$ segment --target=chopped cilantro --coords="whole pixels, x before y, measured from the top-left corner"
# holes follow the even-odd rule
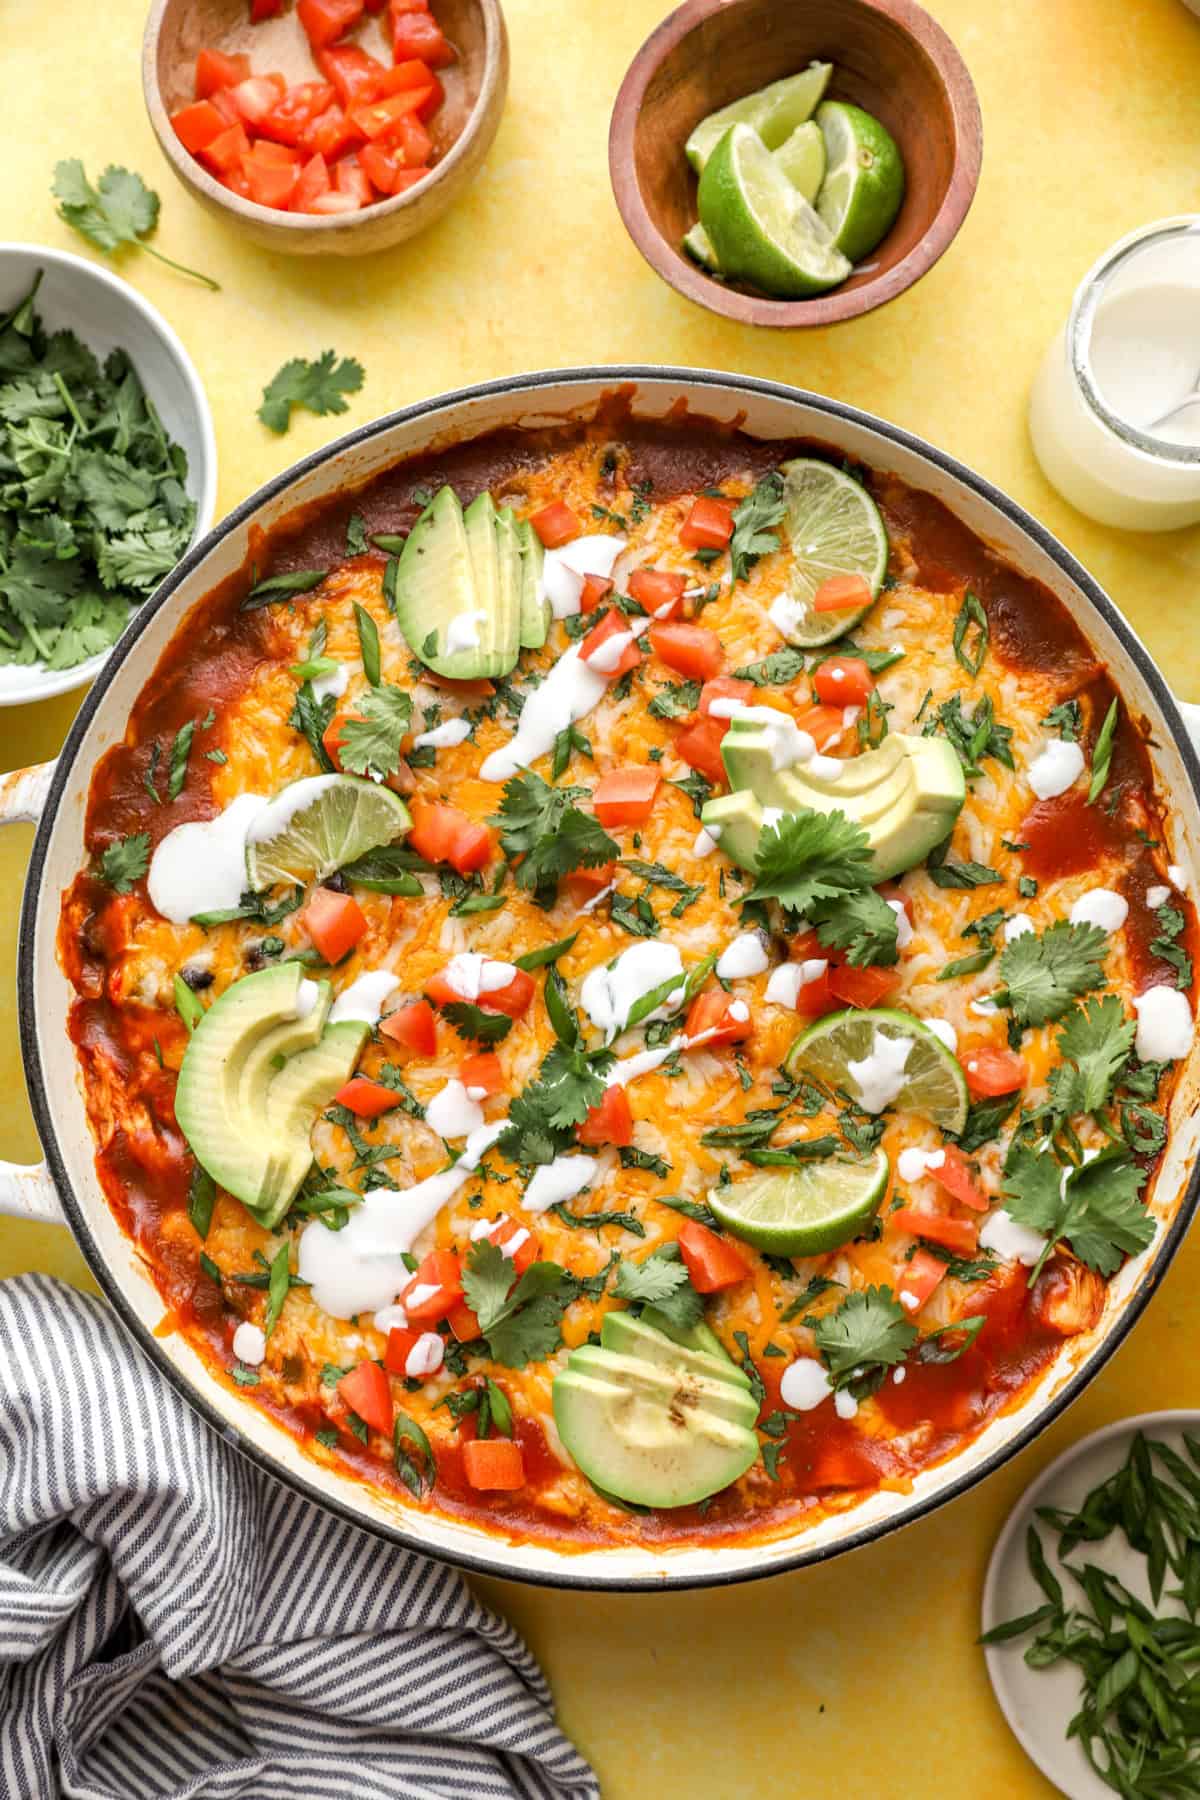
[[[356,701],[354,713],[346,718],[340,729],[338,752],[340,764],[347,773],[384,778],[399,771],[401,761],[401,742],[411,722],[412,704],[410,695],[396,686],[375,686]]]
[[[150,858],[150,834],[142,832],[117,840],[107,846],[101,854],[98,865],[100,878],[120,894],[129,892],[137,881],[143,878],[148,870]]]
[[[763,555],[779,548],[780,540],[778,527],[784,518],[786,510],[783,477],[776,471],[771,471],[761,479],[749,495],[741,501],[733,514],[733,534],[729,545],[731,576],[733,583],[745,579],[751,569]]]

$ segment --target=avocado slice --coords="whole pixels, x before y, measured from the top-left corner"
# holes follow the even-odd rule
[[[719,845],[737,863],[752,870],[756,866],[758,834],[766,820],[765,808],[788,814],[841,811],[865,830],[873,857],[872,882],[880,882],[915,866],[950,833],[965,800],[965,781],[958,755],[946,739],[893,733],[876,748],[837,764],[836,772],[824,762],[777,767],[775,734],[756,720],[734,718],[722,744],[722,756],[733,792],[706,803],[701,817],[706,828],[716,826]]]
[[[715,1354],[699,1346],[689,1347],[656,1328],[644,1312],[640,1317],[628,1311],[613,1310],[605,1314],[601,1327],[602,1348],[618,1354],[636,1357],[673,1372],[689,1373],[712,1380],[723,1380],[749,1391],[750,1384],[747,1376],[726,1354],[713,1333],[705,1326],[700,1327],[717,1347]]]
[[[444,486],[419,516],[399,555],[395,589],[397,619],[408,644],[427,666],[447,678],[468,679],[507,674],[515,667],[518,651],[518,607],[515,594],[501,593],[495,510],[490,494],[480,495],[464,513],[453,487]],[[464,630],[479,641],[446,650]]]
[[[267,1139],[268,1157],[258,1196],[247,1205],[261,1223],[272,1228],[283,1216],[312,1163],[311,1133],[317,1117],[352,1074],[370,1029],[364,1021],[347,1020],[326,1026],[318,1042],[289,1059],[275,1075],[266,1092],[265,1130],[260,1114],[258,1130]]]
[[[603,1347],[585,1343],[572,1353],[569,1366],[576,1372],[660,1399],[663,1405],[684,1412],[700,1407],[715,1416],[749,1428],[753,1427],[758,1415],[758,1406],[748,1391],[719,1377],[698,1374],[686,1367],[674,1368],[666,1364],[644,1359],[638,1354],[623,1355]]]
[[[523,568],[516,518],[510,507],[494,510],[500,604],[504,614],[514,617],[518,648],[521,642],[520,633],[522,620]]]
[[[327,1025],[332,995],[329,983],[307,983],[299,961],[277,964],[233,983],[205,1013],[189,1040],[177,1082],[175,1101],[176,1119],[198,1161],[220,1186],[242,1201],[267,1226],[279,1222],[312,1161],[310,1134],[317,1114],[350,1075],[369,1029],[359,1021]]]
[[[529,520],[518,520],[513,517],[521,559],[522,586],[519,638],[522,647],[541,648],[548,637],[552,614],[550,603],[543,590],[542,575],[545,551]]]
[[[574,1366],[580,1351],[575,1351],[553,1385],[554,1417],[561,1440],[583,1473],[600,1489],[630,1503],[665,1508],[693,1504],[722,1489],[746,1472],[759,1454],[756,1431],[699,1405],[676,1403],[681,1390],[666,1381],[666,1397],[653,1383],[606,1379]]]

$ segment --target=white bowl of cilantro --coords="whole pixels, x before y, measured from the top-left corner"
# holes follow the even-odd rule
[[[214,519],[216,451],[211,413],[196,370],[179,339],[159,314],[124,281],[75,255],[28,244],[0,243],[0,705],[24,704],[60,694],[93,680],[128,619]]]

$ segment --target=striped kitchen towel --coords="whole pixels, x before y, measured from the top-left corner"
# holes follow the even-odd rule
[[[197,1417],[135,1346],[103,1303],[43,1276],[0,1281],[0,1793],[8,1800],[168,1800],[566,1800],[598,1800],[598,1786],[587,1765],[554,1724],[551,1691],[515,1631],[476,1601],[453,1570],[382,1542],[321,1512],[257,1471]]]

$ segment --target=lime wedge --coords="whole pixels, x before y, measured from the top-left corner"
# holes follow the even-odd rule
[[[847,278],[851,265],[833,245],[831,234],[811,206],[801,197],[755,131],[743,123],[729,129],[712,152],[701,175],[698,192],[698,212],[723,271],[781,298],[805,298],[825,291]]]
[[[873,1217],[887,1189],[890,1162],[881,1150],[864,1163],[836,1158],[805,1164],[795,1169],[764,1171],[748,1179],[710,1190],[705,1199],[723,1227],[760,1250],[785,1256],[806,1256],[834,1250],[859,1234]]]
[[[710,239],[703,226],[697,222],[682,239],[682,248],[696,263],[711,273],[719,273],[719,264]]]
[[[771,615],[791,642],[803,647],[816,647],[832,641],[854,627],[869,610],[869,606],[848,611],[814,612],[811,603],[820,585],[834,575],[862,575],[875,597],[879,591],[887,568],[888,538],[879,510],[863,484],[836,467],[818,459],[798,459],[784,465],[786,524],[792,559],[788,592]]]
[[[246,849],[247,882],[253,891],[262,891],[276,883],[320,881],[339,868],[406,833],[411,822],[407,807],[390,789],[352,776],[337,774],[302,779],[287,786],[259,814],[249,830]]]
[[[823,96],[832,72],[831,64],[814,62],[806,69],[754,92],[707,116],[694,128],[686,143],[685,152],[693,168],[699,175],[719,140],[732,125],[743,123],[755,130],[767,147],[772,149],[782,144],[796,126],[810,118]]]
[[[826,142],[827,172],[815,204],[839,250],[855,263],[873,251],[890,229],[901,207],[905,190],[905,171],[898,147],[886,128],[872,115],[846,102],[826,102],[818,109],[817,120]]]
[[[825,139],[818,125],[812,120],[798,126],[773,153],[776,162],[804,200],[811,204],[815,201],[825,175],[826,159]]]
[[[865,1110],[883,1110],[876,1103],[889,1086],[887,1070],[896,1068],[897,1057],[880,1056],[879,1039],[910,1041],[894,1096],[886,1102],[898,1111],[918,1114],[947,1132],[961,1133],[968,1111],[968,1092],[961,1066],[935,1033],[914,1016],[892,1009],[850,1009],[825,1016],[801,1033],[789,1051],[783,1066],[792,1078],[805,1074],[847,1094],[854,1100],[873,1103]],[[876,1064],[871,1074],[853,1072],[850,1064]]]

